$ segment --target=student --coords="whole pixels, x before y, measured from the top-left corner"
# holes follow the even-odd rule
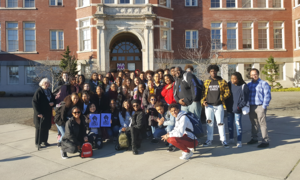
[[[226,100],[227,113],[229,137],[230,138],[229,143],[234,143],[234,128],[233,124],[237,125],[236,126],[237,138],[237,147],[240,148],[242,147],[242,108],[246,106],[248,102],[249,90],[247,85],[243,79],[241,74],[238,72],[236,72],[231,75],[231,81],[228,82],[228,86],[230,90],[231,96],[227,99]]]
[[[63,73],[62,71],[61,77],[58,83],[58,86],[69,84],[69,73],[64,71]]]
[[[133,108],[135,112],[131,117],[132,120],[130,125],[126,128],[123,128],[122,131],[125,131],[130,132],[131,136],[131,141],[133,154],[136,155],[138,154],[138,150],[141,146],[141,142],[142,140],[140,138],[142,132],[141,131],[144,126],[145,116],[145,114],[141,108],[141,101],[139,100],[133,100],[132,103]]]
[[[83,91],[82,96],[83,105],[82,110],[82,114],[85,115],[87,114],[85,113],[89,112],[87,110],[88,105],[89,107],[90,101],[90,97],[87,91]]]
[[[115,82],[117,88],[117,92],[120,93],[122,90],[122,78],[118,77],[116,77]]]
[[[138,86],[140,83],[140,79],[137,77],[135,77],[133,81],[135,83],[131,84],[130,91],[131,89],[131,96],[133,96],[134,95],[137,90],[138,92]]]
[[[90,80],[89,82],[90,88],[90,90],[94,93],[96,93],[96,88],[99,84],[98,79],[98,74],[94,72],[94,74],[93,72]]]
[[[149,104],[148,99],[151,94],[154,94],[156,97],[157,101],[160,101],[160,93],[154,86],[153,80],[148,80],[148,85],[143,93],[142,107],[143,105],[146,108],[148,105]]]
[[[133,99],[137,99],[141,101],[143,104],[143,96],[145,89],[145,85],[146,84],[142,83],[138,85],[138,91],[136,91],[133,97]],[[144,106],[141,106],[142,109],[144,109]]]
[[[101,111],[108,109],[107,102],[106,104],[107,100],[105,99],[107,99],[104,95],[104,93],[102,87],[98,86],[97,86],[96,90],[96,94],[95,94],[93,99],[90,100],[95,103],[98,110]]]
[[[150,70],[146,71],[145,73],[147,81],[148,83],[149,80],[153,80],[153,78],[154,72]]]
[[[170,73],[175,79],[175,67],[171,67],[170,69]]]
[[[145,78],[145,73],[144,72],[140,72],[139,75],[139,76],[141,83],[145,83],[145,86],[147,84],[147,80]]]
[[[176,103],[176,101],[174,97],[174,91],[173,93],[174,85],[174,81],[172,76],[168,74],[166,75],[164,75],[164,80],[166,84],[163,88],[161,92],[162,99],[163,97],[165,101],[168,105],[169,105],[173,103]]]
[[[164,75],[170,74],[170,70],[166,68],[165,70],[164,68]]]
[[[107,131],[110,138],[114,137],[113,138],[113,140],[116,141],[119,133],[120,125],[119,116],[119,112],[117,108],[116,107],[116,100],[112,99],[110,101],[109,107],[111,108],[108,110],[104,111],[104,113],[110,113],[111,115],[111,127],[106,129],[108,130]]]
[[[218,128],[220,137],[220,140],[225,148],[229,148],[228,143],[227,145],[226,138],[224,120],[224,109],[226,109],[225,100],[231,95],[228,86],[227,82],[217,75],[219,68],[217,65],[210,65],[207,69],[207,71],[210,75],[209,79],[205,81],[204,86],[204,88],[201,103],[205,108],[206,117],[207,121],[207,140],[203,145],[204,147],[212,145],[213,138],[214,124],[214,119],[216,118]]]
[[[89,117],[90,117],[90,114],[99,114],[99,110],[98,112],[97,107],[94,103],[91,103],[87,108],[87,114],[85,120],[87,128],[87,132],[88,140],[92,145],[94,149],[95,148],[100,149],[102,146],[101,134],[101,130],[99,126],[99,128],[91,128],[90,129],[89,124],[91,121]]]
[[[131,122],[131,117],[133,113],[133,111],[129,100],[124,100],[122,107],[122,109],[119,113],[119,117],[120,125],[121,126],[120,130],[120,132],[122,128],[126,128],[129,127],[129,126]]]
[[[188,129],[192,131],[194,130],[194,129],[192,124],[187,116],[185,116],[186,112],[182,111],[180,111],[178,105],[176,104],[172,104],[168,107],[170,112],[176,119],[175,126],[173,130],[170,132],[162,136],[162,140],[166,141],[171,144],[183,151],[181,156],[180,159],[184,160],[188,160],[193,154],[192,150],[193,150],[195,144],[198,144],[197,138],[190,132],[186,130]]]
[[[90,89],[90,84],[88,83],[84,83],[83,88],[83,90],[79,93],[78,94],[78,95],[81,99],[82,93],[83,91],[87,91],[92,99],[93,95],[94,97],[94,91],[93,93]]]
[[[146,110],[148,118],[148,125],[151,126],[152,133],[153,135],[158,124],[157,122],[158,114],[157,110],[155,108],[156,100],[156,96],[153,94],[151,94],[148,99],[149,104],[148,105]],[[157,143],[158,141],[153,137],[152,141],[150,142],[154,143]]]
[[[161,96],[161,92],[164,86],[164,81],[161,81],[160,75],[157,73],[155,73],[153,77],[154,82],[153,85],[154,83],[154,88],[156,89],[159,96]],[[161,98],[162,97],[158,98],[161,99]]]

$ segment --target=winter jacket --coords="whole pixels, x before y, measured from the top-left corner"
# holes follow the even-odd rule
[[[110,113],[111,115],[111,121],[112,119],[111,127],[118,126],[120,127],[119,112],[116,108],[113,113],[110,109],[103,112],[104,113]]]
[[[160,114],[157,116],[160,118],[164,117],[164,123],[161,125],[157,127],[162,128],[168,126],[174,126],[175,124],[175,119],[170,117],[170,112],[168,111],[166,111],[163,116]]]
[[[165,85],[162,90],[161,92],[161,96],[163,97],[167,104],[177,103],[176,102],[176,101],[174,97],[174,90],[173,92],[174,86],[174,82],[172,85],[172,88],[168,89],[166,88],[170,85]]]
[[[62,143],[61,141],[62,146],[61,148],[64,152],[75,153],[79,150],[78,149],[77,146],[81,146],[82,145],[84,141],[84,138],[86,135],[85,118],[82,114],[80,117],[81,123],[79,124],[75,121],[74,117],[71,117],[67,122],[65,126],[65,133],[62,139]]]
[[[249,97],[249,90],[247,84],[242,84],[244,85],[237,86],[233,84],[229,81],[228,84],[231,94],[231,96],[225,101],[227,109],[227,112],[231,112],[239,114],[242,113],[242,108],[247,105]]]
[[[218,82],[220,91],[220,99],[222,102],[224,109],[226,109],[226,107],[225,100],[231,96],[231,95],[227,82],[220,77],[217,77]],[[207,96],[208,92],[208,89],[211,82],[211,79],[209,79],[204,82],[204,88],[202,92],[202,97],[201,101],[202,107],[203,105],[204,107],[203,102],[206,101]]]
[[[119,119],[121,127],[125,127],[126,128],[127,126],[128,128],[131,123],[131,116],[129,112],[126,112],[126,115],[124,119],[121,113],[122,113],[120,110],[119,115]],[[131,113],[134,114],[134,112]]]
[[[142,106],[146,107],[145,108],[149,105],[148,98],[150,96],[149,87],[147,86],[143,93],[143,97],[142,100],[143,98],[142,102]],[[156,97],[157,102],[161,101],[160,100],[160,96],[161,97],[160,93],[154,86],[154,93]]]
[[[200,101],[201,99],[202,87],[199,83],[198,79],[195,76],[195,75],[190,72],[184,72],[182,77],[176,79],[174,87],[174,97],[177,102],[179,102],[179,100],[184,98],[184,100],[183,100],[187,106],[191,105],[194,101]]]
[[[169,133],[169,137],[183,137],[184,134],[186,134],[189,138],[194,139],[194,138],[197,139],[193,134],[193,133],[186,131],[186,128],[190,129],[192,131],[194,130],[193,126],[188,117],[185,114],[187,113],[184,111],[180,111],[176,118],[175,122],[175,126],[173,130],[170,132]]]
[[[94,95],[92,99],[90,99],[91,101],[92,102],[96,104],[97,108],[98,111],[100,112],[104,110],[107,110],[109,108],[108,104],[107,100],[108,101],[106,97],[104,95],[103,93],[100,99],[98,95]]]
[[[76,106],[80,108],[82,112],[83,102],[82,103],[81,99],[79,99],[76,105],[74,105],[72,103],[71,97],[70,95],[68,96],[64,99],[65,104],[62,106],[61,111],[61,118],[62,118],[60,123],[61,125],[65,125],[65,124],[68,120],[70,118],[73,116],[72,113],[72,108],[75,106]]]
[[[132,120],[129,126],[131,127],[127,128],[126,127],[126,131],[128,131],[132,128],[138,129],[140,130],[145,127],[145,121],[146,123],[145,118],[146,118],[145,114],[141,108],[140,110],[136,111],[131,117]]]
[[[96,93],[96,89],[98,85],[99,87],[99,83],[100,82],[96,81],[96,85],[93,81],[94,80],[91,80],[89,81],[90,89],[93,93]]]
[[[32,100],[32,104],[34,112],[33,122],[34,122],[36,128],[39,128],[40,126],[40,119],[42,119],[37,116],[40,114],[42,114],[44,118],[43,119],[41,126],[41,129],[49,130],[50,129],[52,124],[51,125],[52,111],[52,107],[55,107],[55,97],[54,96],[49,89],[48,89],[51,94],[50,102],[44,92],[44,91],[40,86],[35,93]],[[53,102],[54,104],[54,106],[51,107],[48,103]]]

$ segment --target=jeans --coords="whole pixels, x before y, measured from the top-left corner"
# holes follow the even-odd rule
[[[153,126],[151,126],[152,135],[154,135],[155,130],[156,132],[157,127]]]
[[[224,109],[222,104],[218,106],[207,105],[209,106],[205,107],[205,111],[207,120],[207,140],[213,140],[214,128],[214,120],[216,117],[220,139],[222,141],[226,141],[225,131],[224,118]]]
[[[181,106],[181,110],[188,112],[190,112],[194,114],[198,117],[200,123],[201,121],[201,115],[202,107],[200,102],[196,102],[194,101],[191,105],[187,106]]]
[[[165,135],[166,133],[167,135],[167,132],[165,128],[156,128],[154,134],[153,132],[153,137],[156,139],[161,139],[161,136]]]
[[[232,139],[234,138],[234,123],[235,123],[237,135],[237,141],[242,141],[242,123],[241,118],[242,120],[242,114],[233,113],[231,112],[226,113],[228,114],[228,126],[229,134],[229,138]]]
[[[120,127],[118,126],[114,126],[112,127],[107,129],[107,134],[108,132],[109,137],[113,137],[111,136],[116,137],[118,136]]]
[[[59,144],[60,143],[65,133],[65,126],[63,125],[64,126],[60,126],[56,124],[57,128],[61,135],[61,136],[59,140]]]

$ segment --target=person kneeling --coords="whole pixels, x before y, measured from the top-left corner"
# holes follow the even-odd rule
[[[141,101],[139,100],[132,100],[132,105],[135,112],[132,116],[131,118],[132,120],[129,126],[130,127],[124,128],[126,127],[122,128],[123,133],[125,130],[128,135],[130,131],[131,138],[132,150],[134,155],[136,155],[138,154],[138,150],[136,149],[140,148],[141,144],[141,138],[140,140],[141,132],[141,131],[144,126],[145,118],[145,114],[141,108]]]
[[[187,131],[188,128],[190,131],[194,131],[193,125],[192,124],[187,116],[185,116],[186,112],[184,111],[180,111],[178,105],[174,103],[169,106],[169,110],[172,115],[176,118],[175,124],[175,128],[170,132],[165,135],[162,136],[162,140],[166,141],[179,149],[183,151],[182,156],[179,158],[183,160],[188,160],[193,154],[192,149],[193,151],[194,145],[194,144],[198,144],[197,138],[190,132]]]
[[[65,134],[62,139],[61,150],[61,155],[63,159],[67,159],[68,158],[67,153],[75,153],[79,152],[79,157],[80,155],[81,147],[84,142],[88,140],[87,136],[86,135],[85,118],[82,114],[81,116],[81,111],[79,107],[76,106],[72,108],[72,116],[67,122],[65,126]]]

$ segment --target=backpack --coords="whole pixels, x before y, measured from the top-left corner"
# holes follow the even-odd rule
[[[54,121],[56,124],[60,126],[64,124],[62,124],[63,117],[61,117],[61,112],[62,108],[65,104],[65,103],[63,100],[61,103],[56,106],[55,111]]]
[[[118,139],[118,143],[115,148],[117,150],[124,149],[128,149],[130,145],[129,144],[129,140],[125,132],[121,132]]]
[[[199,136],[203,134],[204,134],[203,127],[202,129],[202,124],[199,120],[195,115],[196,114],[194,114],[190,112],[189,112],[185,114],[189,119],[193,126],[193,129],[195,130],[191,131],[191,130],[187,128],[186,130],[189,132],[193,133],[195,136]]]
[[[92,157],[93,155],[92,145],[88,142],[87,142],[83,144],[81,150],[81,157],[83,158]]]

